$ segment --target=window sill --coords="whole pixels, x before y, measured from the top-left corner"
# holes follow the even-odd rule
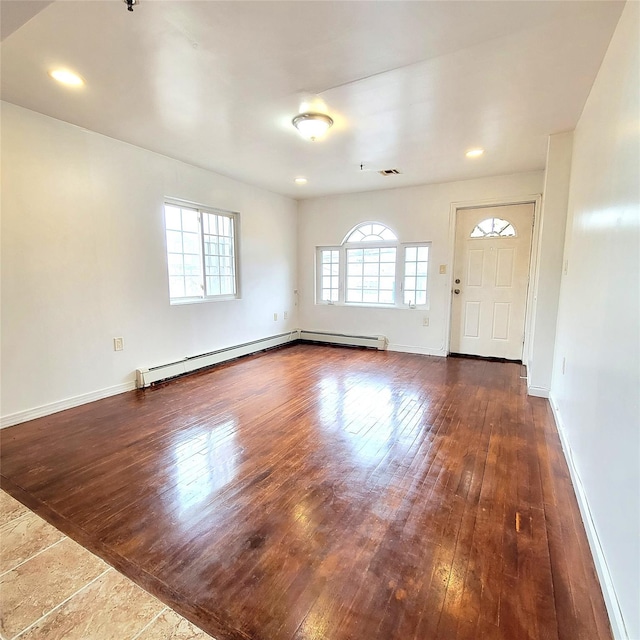
[[[378,304],[372,303],[344,303],[342,302],[338,303],[316,302],[314,303],[318,306],[354,308],[364,308],[385,309],[392,310],[429,311],[429,305],[418,305],[414,306],[402,305]]]
[[[186,305],[197,304],[226,301],[239,300],[241,296],[233,295],[228,296],[224,296],[203,298],[196,298],[180,300],[170,300],[170,306],[182,306]]]

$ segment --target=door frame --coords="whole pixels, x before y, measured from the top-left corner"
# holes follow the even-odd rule
[[[530,361],[530,352],[532,341],[532,324],[535,301],[537,296],[539,264],[540,238],[542,226],[542,194],[532,194],[516,197],[494,199],[452,202],[450,206],[449,225],[449,245],[448,296],[446,330],[445,341],[447,356],[451,352],[450,343],[452,330],[453,278],[453,269],[455,258],[455,240],[456,226],[459,210],[483,208],[524,204],[533,204],[534,208],[533,217],[534,215],[530,256],[529,261],[528,283],[525,308],[524,344],[522,358],[523,364],[528,365]]]

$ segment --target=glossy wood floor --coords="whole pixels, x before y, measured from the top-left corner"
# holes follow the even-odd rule
[[[131,392],[1,431],[2,486],[11,494],[220,640],[252,639],[367,640],[494,639],[587,640],[611,638],[603,602],[560,444],[546,400],[527,397],[520,365],[307,345],[298,345],[248,358],[147,391]]]

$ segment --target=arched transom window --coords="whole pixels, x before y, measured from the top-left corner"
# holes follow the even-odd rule
[[[354,228],[347,236],[344,241],[349,243],[356,242],[370,242],[393,241],[397,241],[398,238],[394,232],[383,224],[375,223],[363,223]]]
[[[363,222],[348,232],[340,246],[317,248],[317,303],[386,306],[410,308],[427,305],[427,284],[430,242],[400,243],[397,234],[384,224],[377,222]]]
[[[470,235],[471,238],[505,237],[516,237],[516,232],[514,227],[509,221],[498,218],[488,218],[476,225]]]

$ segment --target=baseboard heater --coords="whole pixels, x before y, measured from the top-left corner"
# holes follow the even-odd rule
[[[363,336],[315,331],[300,330],[299,335],[299,340],[309,342],[318,342],[342,345],[366,347],[381,350],[385,350],[387,346],[387,339],[383,336]]]
[[[301,330],[297,329],[293,331],[187,358],[174,362],[147,368],[140,368],[136,370],[136,388],[146,388],[155,383],[176,377],[231,360],[289,343],[301,341],[373,348],[383,351],[387,346],[387,339],[382,336],[364,336]]]
[[[148,368],[140,368],[136,370],[136,388],[145,388],[155,383],[189,373],[247,355],[299,340],[299,330],[265,338],[191,357],[175,362]]]

